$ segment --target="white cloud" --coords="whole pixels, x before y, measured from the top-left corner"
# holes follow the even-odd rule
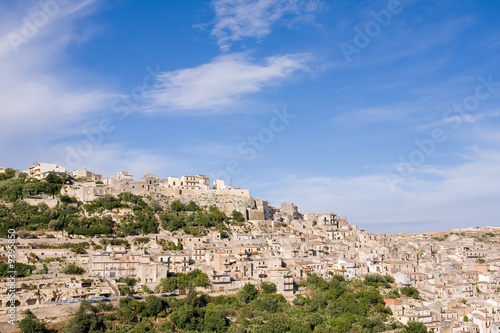
[[[96,11],[95,0],[91,0],[65,3],[57,0],[38,2],[23,2],[23,5],[4,11],[0,25],[0,95],[0,109],[3,117],[0,123],[0,140],[14,141],[18,152],[24,151],[35,145],[46,144],[52,140],[74,133],[75,124],[86,116],[109,107],[112,94],[108,89],[97,86],[81,71],[72,67],[65,57],[65,49],[74,42],[82,40],[81,34],[86,32],[85,26],[79,24],[78,29],[81,33],[75,33],[77,21],[86,17]],[[2,155],[8,148],[2,147]],[[45,7],[49,3],[52,7]]]
[[[282,20],[287,17],[291,17],[295,19],[312,20],[312,13],[316,12],[320,7],[320,0],[214,0],[213,5],[216,15],[216,22],[211,34],[216,38],[221,49],[225,51],[229,50],[231,42],[239,41],[246,37],[250,37],[259,39],[267,35],[271,32],[273,26],[277,21]]]
[[[415,106],[410,106],[409,103],[401,103],[394,105],[390,105],[379,107],[370,107],[346,112],[334,117],[333,121],[343,124],[352,125],[363,123],[374,123],[387,122],[405,119],[413,112],[417,110]]]
[[[417,129],[420,130],[442,126],[449,126],[453,125],[454,126],[459,127],[462,123],[473,124],[484,119],[491,118],[496,118],[500,116],[500,110],[493,111],[473,114],[471,113],[464,113],[464,115],[457,115],[451,116],[438,120],[425,124],[418,126]]]
[[[302,211],[312,213],[333,211],[340,215],[346,215],[351,223],[360,225],[370,231],[378,231],[385,223],[384,232],[399,232],[405,230],[447,230],[460,227],[498,225],[500,213],[498,202],[500,195],[500,152],[496,150],[487,150],[474,148],[470,150],[465,159],[457,165],[422,168],[409,178],[403,178],[401,183],[394,188],[389,185],[384,174],[375,173],[364,176],[341,177],[303,177],[294,175],[287,178],[280,184],[273,185],[277,190],[272,190],[269,194],[269,200],[279,202],[285,201],[296,203]],[[435,177],[429,181],[429,173],[433,173]]]
[[[157,85],[144,95],[145,111],[156,111],[163,110],[167,111],[190,110],[215,110],[230,106],[245,95],[259,92],[265,87],[285,79],[289,79],[292,75],[301,70],[307,70],[306,62],[309,56],[302,54],[296,54],[270,57],[265,59],[264,63],[260,64],[253,62],[245,53],[235,53],[217,57],[211,62],[197,67],[161,73],[156,78]]]

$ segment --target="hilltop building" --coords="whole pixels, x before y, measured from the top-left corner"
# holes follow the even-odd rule
[[[73,178],[78,179],[85,179],[89,181],[94,181],[103,179],[102,178],[102,176],[98,174],[94,174],[94,173],[89,171],[85,169],[76,169],[72,171]]]
[[[56,164],[46,163],[37,163],[29,167],[25,172],[29,178],[34,178],[40,180],[42,180],[46,178],[48,174],[55,174],[59,176],[71,176],[70,172],[67,172],[65,168]]]

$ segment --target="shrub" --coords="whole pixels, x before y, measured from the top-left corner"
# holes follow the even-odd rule
[[[69,264],[62,270],[59,272],[66,274],[76,275],[80,275],[84,273],[86,271],[81,267],[80,267],[73,263]]]

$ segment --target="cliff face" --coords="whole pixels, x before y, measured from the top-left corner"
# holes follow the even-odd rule
[[[81,183],[63,186],[61,193],[70,196],[74,196],[79,200],[85,202],[90,202],[103,195],[117,195],[124,192],[130,192],[136,195],[142,195],[146,197],[151,197],[151,201],[156,201],[164,208],[168,208],[173,201],[180,200],[183,204],[187,204],[192,200],[200,206],[207,206],[214,205],[227,215],[231,215],[234,210],[242,213],[246,220],[271,220],[276,210],[266,201],[251,197],[248,190],[235,189],[223,190],[206,190],[184,189],[154,187],[152,188],[139,181],[114,185],[97,185],[93,183]]]
[[[245,197],[236,195],[212,193],[196,194],[185,194],[178,196],[168,196],[152,193],[151,196],[152,201],[157,201],[164,209],[170,206],[172,202],[178,200],[185,205],[192,201],[193,201],[200,206],[207,206],[214,205],[227,215],[231,215],[234,210],[239,211],[248,220],[259,220],[272,219],[272,213],[271,206],[265,201],[249,197]]]

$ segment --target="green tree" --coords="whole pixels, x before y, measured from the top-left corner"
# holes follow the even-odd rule
[[[160,292],[171,292],[177,288],[177,278],[175,277],[170,277],[163,278],[155,289],[156,290]]]
[[[81,254],[85,253],[85,246],[86,245],[78,243],[80,244],[76,244],[71,247],[71,251],[75,253],[76,254]]]
[[[151,289],[146,285],[143,285],[141,288],[144,293],[148,294],[152,293]]]
[[[22,191],[22,193],[24,198],[30,198],[38,194],[38,186],[34,183],[27,183],[23,186]]]
[[[151,295],[146,298],[145,304],[146,302],[145,309],[149,316],[157,316],[163,309],[163,303],[161,299],[153,295]]]
[[[233,221],[240,224],[244,222],[245,220],[245,219],[242,213],[238,211],[234,210],[232,212],[232,216],[231,216]]]
[[[290,329],[290,322],[287,317],[283,316],[281,316],[273,315],[265,324],[261,325],[259,329],[256,330],[256,332],[261,333],[277,333],[288,332]]]
[[[119,289],[121,295],[125,295],[127,296],[132,294],[134,290],[128,285],[121,285],[120,284]]]
[[[65,333],[99,333],[104,332],[105,328],[105,324],[103,318],[95,313],[98,312],[97,308],[93,307],[89,302],[84,300],[80,304],[79,308],[75,314],[68,322],[65,327]]]
[[[293,301],[293,304],[297,306],[301,306],[305,304],[305,300],[304,296],[299,294]]]
[[[199,210],[199,206],[193,201],[190,201],[184,208],[184,210],[189,211],[197,211]]]
[[[401,294],[405,295],[405,296],[414,298],[415,299],[419,299],[419,292],[416,288],[405,286],[407,287],[402,287],[400,290]]]
[[[170,318],[171,320],[177,328],[187,331],[193,330],[197,330],[199,322],[196,316],[197,314],[192,306],[187,304],[183,304],[177,311],[173,312]]]
[[[277,288],[276,284],[267,282],[262,282],[260,286],[264,293],[265,294],[272,294],[276,293],[277,289]]]
[[[61,269],[60,273],[75,275],[80,275],[84,273],[86,271],[81,267],[80,267],[73,263],[69,263],[62,271]]]
[[[396,299],[401,297],[399,293],[399,290],[397,289],[393,289],[395,290],[391,290],[387,295],[386,293],[385,298],[392,299]]]
[[[384,275],[386,282],[390,283],[394,283],[395,281],[394,277],[390,275]]]
[[[272,313],[275,313],[278,307],[278,299],[272,295],[265,295],[257,301],[259,305],[257,306],[264,311]]]
[[[57,174],[53,173],[49,173],[45,178],[44,180],[48,183],[55,184],[62,184],[63,182],[62,180]]]
[[[259,293],[258,291],[253,284],[249,283],[246,283],[245,285],[238,293],[239,298],[242,302],[247,304],[258,297]]]
[[[205,288],[209,287],[209,279],[207,274],[202,272],[200,269],[196,269],[190,272],[189,272],[187,276],[189,281],[195,286],[199,286]]]
[[[45,324],[40,321],[30,310],[25,310],[24,313],[25,317],[19,322],[18,327],[22,333],[43,333],[46,331],[45,328]]]
[[[13,178],[15,175],[15,170],[11,168],[6,168],[3,173],[0,173],[0,181],[3,180],[5,180]]]
[[[180,200],[176,200],[171,203],[170,208],[171,210],[179,212],[183,210],[184,210],[184,206],[182,204]]]
[[[466,315],[464,315],[463,320],[464,322],[468,322],[469,320],[468,316]]]
[[[15,263],[14,265],[14,269],[11,268],[9,264],[5,263],[7,264],[0,264],[0,277],[8,277],[11,275],[10,271],[15,271],[17,275],[17,277],[25,277],[31,275],[31,274],[36,268],[35,266],[23,264],[21,263]]]
[[[422,323],[415,321],[411,321],[406,325],[404,331],[403,329],[402,333],[424,333],[428,332],[427,328]]]
[[[213,309],[209,309],[205,312],[204,319],[204,327],[205,331],[210,332],[214,332],[218,333],[225,332],[227,323],[226,318],[222,315],[220,311]]]

